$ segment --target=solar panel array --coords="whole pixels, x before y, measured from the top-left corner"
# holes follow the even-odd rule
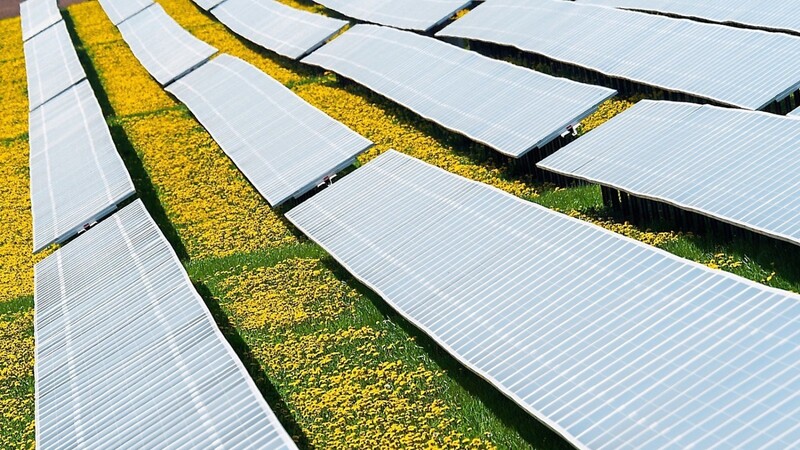
[[[539,163],[539,167],[573,177],[610,186],[640,197],[661,201],[770,236],[800,244],[800,121],[772,114],[692,104],[646,101],[641,101],[597,130],[572,143]]]
[[[396,152],[386,153],[292,210],[287,217],[356,276],[455,357],[580,448],[790,448],[800,441],[800,298],[678,257],[580,220],[570,218],[488,186],[465,179]]]
[[[136,57],[151,75],[162,85],[166,85],[195,68],[209,59],[218,50],[195,37],[183,28],[168,15],[160,5],[154,4],[121,23],[118,27],[124,39]]]
[[[214,15],[231,30],[252,42],[269,50],[289,58],[298,59],[316,49],[345,26],[347,22],[300,10],[273,0],[228,0],[211,10]]]
[[[104,217],[115,209],[118,204],[136,192],[124,164],[117,151],[99,105],[87,80],[84,80],[30,113],[30,169],[34,252],[38,251],[53,243],[59,243],[73,236],[90,224]]]
[[[295,448],[215,323],[173,251],[139,200],[134,202],[35,266],[36,406],[36,440],[38,448]]]
[[[26,0],[20,4],[20,12],[23,41],[26,41],[51,26],[62,20],[62,18],[57,4],[57,0]]]
[[[193,113],[260,193],[274,206],[301,195],[317,186],[325,178],[353,164],[356,156],[371,147],[372,143],[310,105],[277,81],[242,60],[223,54],[166,88],[188,106]]]
[[[24,51],[26,67],[29,105],[31,111],[87,77],[79,61],[64,22],[61,21],[38,34],[24,43]]]
[[[436,34],[440,36],[463,38],[506,45],[615,77],[747,109],[762,109],[774,101],[781,100],[800,88],[800,37],[710,24],[559,0],[489,0]]]
[[[344,15],[358,19],[362,21],[390,26],[409,30],[426,31],[446,21],[457,12],[472,3],[472,0],[407,0],[400,2],[393,0],[314,0],[315,2]]]
[[[305,58],[303,62],[324,67],[357,82],[430,120],[512,157],[519,157],[533,149],[549,143],[596,109],[598,105],[615,94],[613,90],[579,83],[546,75],[501,61],[497,61],[428,37],[409,32],[372,25],[357,25]]]
[[[124,21],[145,9],[154,4],[153,0],[98,0],[106,14],[115,26],[117,26]]]
[[[578,0],[583,3],[657,12],[686,17],[696,18],[719,23],[731,23],[772,30],[782,30],[800,33],[800,3],[792,0],[775,1],[765,2],[761,0],[727,0],[723,1],[715,0]]]
[[[196,4],[206,11],[210,10],[216,6],[226,1],[227,0],[193,0],[195,4]]]

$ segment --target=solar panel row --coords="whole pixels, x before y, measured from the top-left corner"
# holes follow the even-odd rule
[[[208,11],[220,4],[226,1],[227,0],[193,0],[195,4],[196,4],[206,11]]]
[[[800,88],[800,37],[691,21],[560,0],[488,0],[440,32],[436,36],[456,37],[505,45],[614,77],[747,109],[761,109],[792,94]]]
[[[663,13],[684,17],[695,18],[721,23],[730,23],[771,30],[782,30],[800,33],[800,3],[790,0],[764,2],[760,0],[728,0],[724,1],[714,0],[578,0],[584,3]]]
[[[98,0],[106,14],[115,26],[119,26],[119,24],[155,3],[151,0]]]
[[[457,12],[471,4],[473,0],[407,0],[400,2],[392,0],[313,0],[317,3],[342,14],[362,21],[410,30],[427,31],[446,21]]]
[[[62,20],[62,18],[57,4],[57,0],[27,0],[19,4],[20,10],[22,33],[23,41],[26,41],[53,25]]]
[[[124,39],[136,57],[152,76],[162,85],[167,85],[205,62],[215,53],[217,49],[196,38],[183,28],[168,15],[160,5],[154,4],[121,22],[118,27]]]
[[[54,7],[58,21],[24,42],[30,112],[29,117],[30,173],[33,226],[33,251],[38,252],[51,244],[63,242],[113,211],[119,203],[134,194],[134,187],[123,163],[117,152],[99,105],[87,80],[58,9]],[[23,24],[44,24],[41,19],[48,10],[38,0],[21,9]]]
[[[332,36],[346,26],[348,22],[300,10],[273,0],[228,0],[211,10],[212,14],[234,32],[254,43],[278,54],[297,60],[322,45]]]
[[[540,162],[539,167],[565,175],[612,187],[640,197],[664,202],[763,234],[800,245],[800,121],[772,114],[682,103],[642,101],[609,122]]]
[[[556,139],[570,127],[594,111],[600,103],[614,95],[615,91],[546,75],[501,61],[497,61],[426,36],[385,27],[364,24],[356,25],[301,61],[323,67],[355,81],[424,117],[444,127],[487,145],[504,154],[517,158]]]
[[[287,449],[296,448],[261,395],[194,288],[171,247],[138,199],[35,266],[35,325],[36,441],[39,448],[254,448]]]
[[[60,21],[35,36],[24,43],[24,51],[26,68],[29,103],[29,110],[34,110],[62,92],[86,78],[85,73],[79,61],[64,22]]]
[[[789,448],[800,440],[800,297],[696,264],[585,222],[579,221],[395,152],[386,153],[290,211],[286,217],[451,354],[580,448]]]
[[[185,103],[244,174],[271,205],[277,206],[314,188],[327,177],[353,164],[356,156],[370,147],[372,143],[310,105],[277,81],[242,60],[223,54],[172,84],[166,89]]]
[[[33,226],[33,248],[35,253],[53,243],[60,243],[77,234],[86,227],[108,215],[125,199],[135,194],[135,189],[124,164],[117,151],[97,100],[87,80],[83,80],[34,111],[30,113],[30,171]]]

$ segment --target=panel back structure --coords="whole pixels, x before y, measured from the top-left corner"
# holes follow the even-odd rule
[[[63,242],[91,224],[113,211],[120,202],[135,194],[135,189],[124,164],[117,151],[99,105],[87,80],[83,80],[36,110],[30,113],[30,170],[34,253],[53,243]]]
[[[29,108],[32,111],[65,90],[86,78],[85,73],[79,61],[64,22],[60,21],[35,36],[24,43],[24,50],[28,88]]]
[[[606,124],[560,150],[538,164],[541,168],[572,177],[612,187],[640,197],[663,202],[766,235],[800,245],[800,121],[773,114],[694,104],[648,101],[642,101]]]
[[[119,24],[155,3],[151,0],[98,0],[106,14],[115,26],[119,26]]]
[[[402,29],[421,31],[427,31],[446,21],[457,12],[471,4],[473,0],[405,0],[400,2],[393,0],[314,0],[315,2],[344,15],[361,21],[384,25]]]
[[[396,152],[387,152],[290,211],[288,218],[393,307],[460,361],[581,449],[754,448],[788,448],[800,441],[800,297],[685,260],[663,251],[445,171]]]
[[[19,4],[20,8],[21,23],[23,40],[24,42],[51,26],[62,20],[62,18],[57,4],[57,0],[27,0]]]
[[[299,59],[325,43],[331,37],[349,23],[344,21],[297,9],[273,0],[227,0],[211,11],[217,19],[237,34],[266,49],[293,59]]]
[[[271,205],[277,206],[314,188],[327,177],[353,164],[357,155],[371,147],[372,143],[307,103],[283,85],[249,64],[237,58],[223,54],[166,88],[189,108],[253,185]]]
[[[644,11],[649,11],[685,17],[694,18],[720,23],[729,23],[770,30],[782,30],[800,34],[800,3],[793,0],[779,0],[766,2],[762,0],[606,0],[578,0],[582,3],[592,4]]]
[[[183,28],[168,15],[160,5],[154,4],[121,23],[118,27],[124,39],[136,57],[151,75],[162,85],[167,85],[208,60],[212,55],[216,53],[217,49],[198,39]]]
[[[215,323],[173,251],[139,200],[134,202],[35,266],[35,320],[36,440],[38,448],[244,448],[291,449],[295,447]]]
[[[488,0],[457,21],[441,30],[436,36],[463,38],[506,45],[610,76],[746,109],[758,110],[785,98],[800,88],[800,37],[783,34],[744,29],[560,0]]]
[[[536,148],[546,145],[596,109],[598,105],[615,94],[614,90],[584,84],[543,74],[502,61],[497,61],[426,36],[386,27],[359,24],[302,60],[335,72],[358,83],[428,119],[446,128],[482,143],[506,155],[517,158]]]

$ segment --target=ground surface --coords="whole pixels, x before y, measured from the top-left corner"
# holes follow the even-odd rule
[[[120,152],[137,187],[137,193],[177,251],[192,280],[220,326],[286,428],[304,448],[473,447],[566,449],[567,444],[483,381],[466,370],[363,286],[283,219],[283,211],[271,209],[188,112],[147,75],[95,1],[69,7],[64,17]],[[598,188],[590,186],[560,189],[514,173],[485,151],[350,83],[263,50],[240,39],[187,0],[158,0],[171,16],[199,38],[260,68],[310,103],[376,143],[376,147],[359,159],[361,165],[391,147],[469,178],[491,184],[510,193],[597,224],[690,259],[776,287],[800,292],[799,258],[773,246],[681,233],[670,224],[631,225],[603,208]],[[30,210],[27,171],[27,108],[24,65],[18,18],[0,20],[0,102],[5,106],[0,121],[0,215],[5,221],[0,240],[0,448],[31,448],[34,438],[33,407],[32,266],[40,257],[30,255]],[[632,104],[624,99],[608,103],[583,123],[590,130]],[[281,0],[292,6],[326,13],[323,9],[300,0]]]

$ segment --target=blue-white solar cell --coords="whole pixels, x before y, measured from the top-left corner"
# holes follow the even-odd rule
[[[760,233],[800,245],[800,121],[773,114],[683,103],[642,101],[604,125],[572,143],[539,163],[539,167],[573,177],[613,187],[640,197],[661,201]]]
[[[152,76],[162,85],[166,85],[207,61],[218,50],[195,37],[183,28],[168,15],[160,5],[154,4],[122,22],[118,27],[124,39],[135,56]]]
[[[598,105],[615,94],[614,90],[580,83],[547,75],[501,61],[494,60],[426,36],[386,27],[361,24],[354,27],[305,58],[303,62],[320,66],[353,80],[409,109],[423,117],[505,154],[517,158],[554,140],[596,109]]]
[[[332,18],[296,9],[274,0],[228,0],[211,10],[213,15],[234,32],[254,43],[278,54],[294,59],[298,59],[314,50],[347,25],[346,21]]]
[[[763,109],[774,101],[783,99],[800,88],[800,37],[699,22],[561,0],[488,0],[457,21],[441,30],[436,36],[463,38],[505,45],[615,77],[671,91],[684,93],[723,104],[754,110]]]
[[[763,448],[778,449],[793,448],[800,440],[800,297],[697,264],[585,222],[577,220],[395,152],[387,152],[290,211],[287,217],[352,273],[451,354],[581,449]]]
[[[772,0],[768,2],[761,0],[611,0],[578,0],[583,3],[662,13],[683,17],[696,18],[713,22],[737,24],[769,30],[782,30],[800,34],[800,2],[793,0]]]
[[[371,147],[372,143],[306,102],[280,83],[253,66],[237,58],[223,54],[172,84],[166,89],[184,102],[258,191],[275,207],[314,188],[328,177],[353,164],[357,155]]]
[[[35,319],[36,445],[41,449],[70,448],[217,448],[292,449],[296,448],[219,329],[200,295],[196,292],[175,253],[140,201],[135,201],[35,266]]]

